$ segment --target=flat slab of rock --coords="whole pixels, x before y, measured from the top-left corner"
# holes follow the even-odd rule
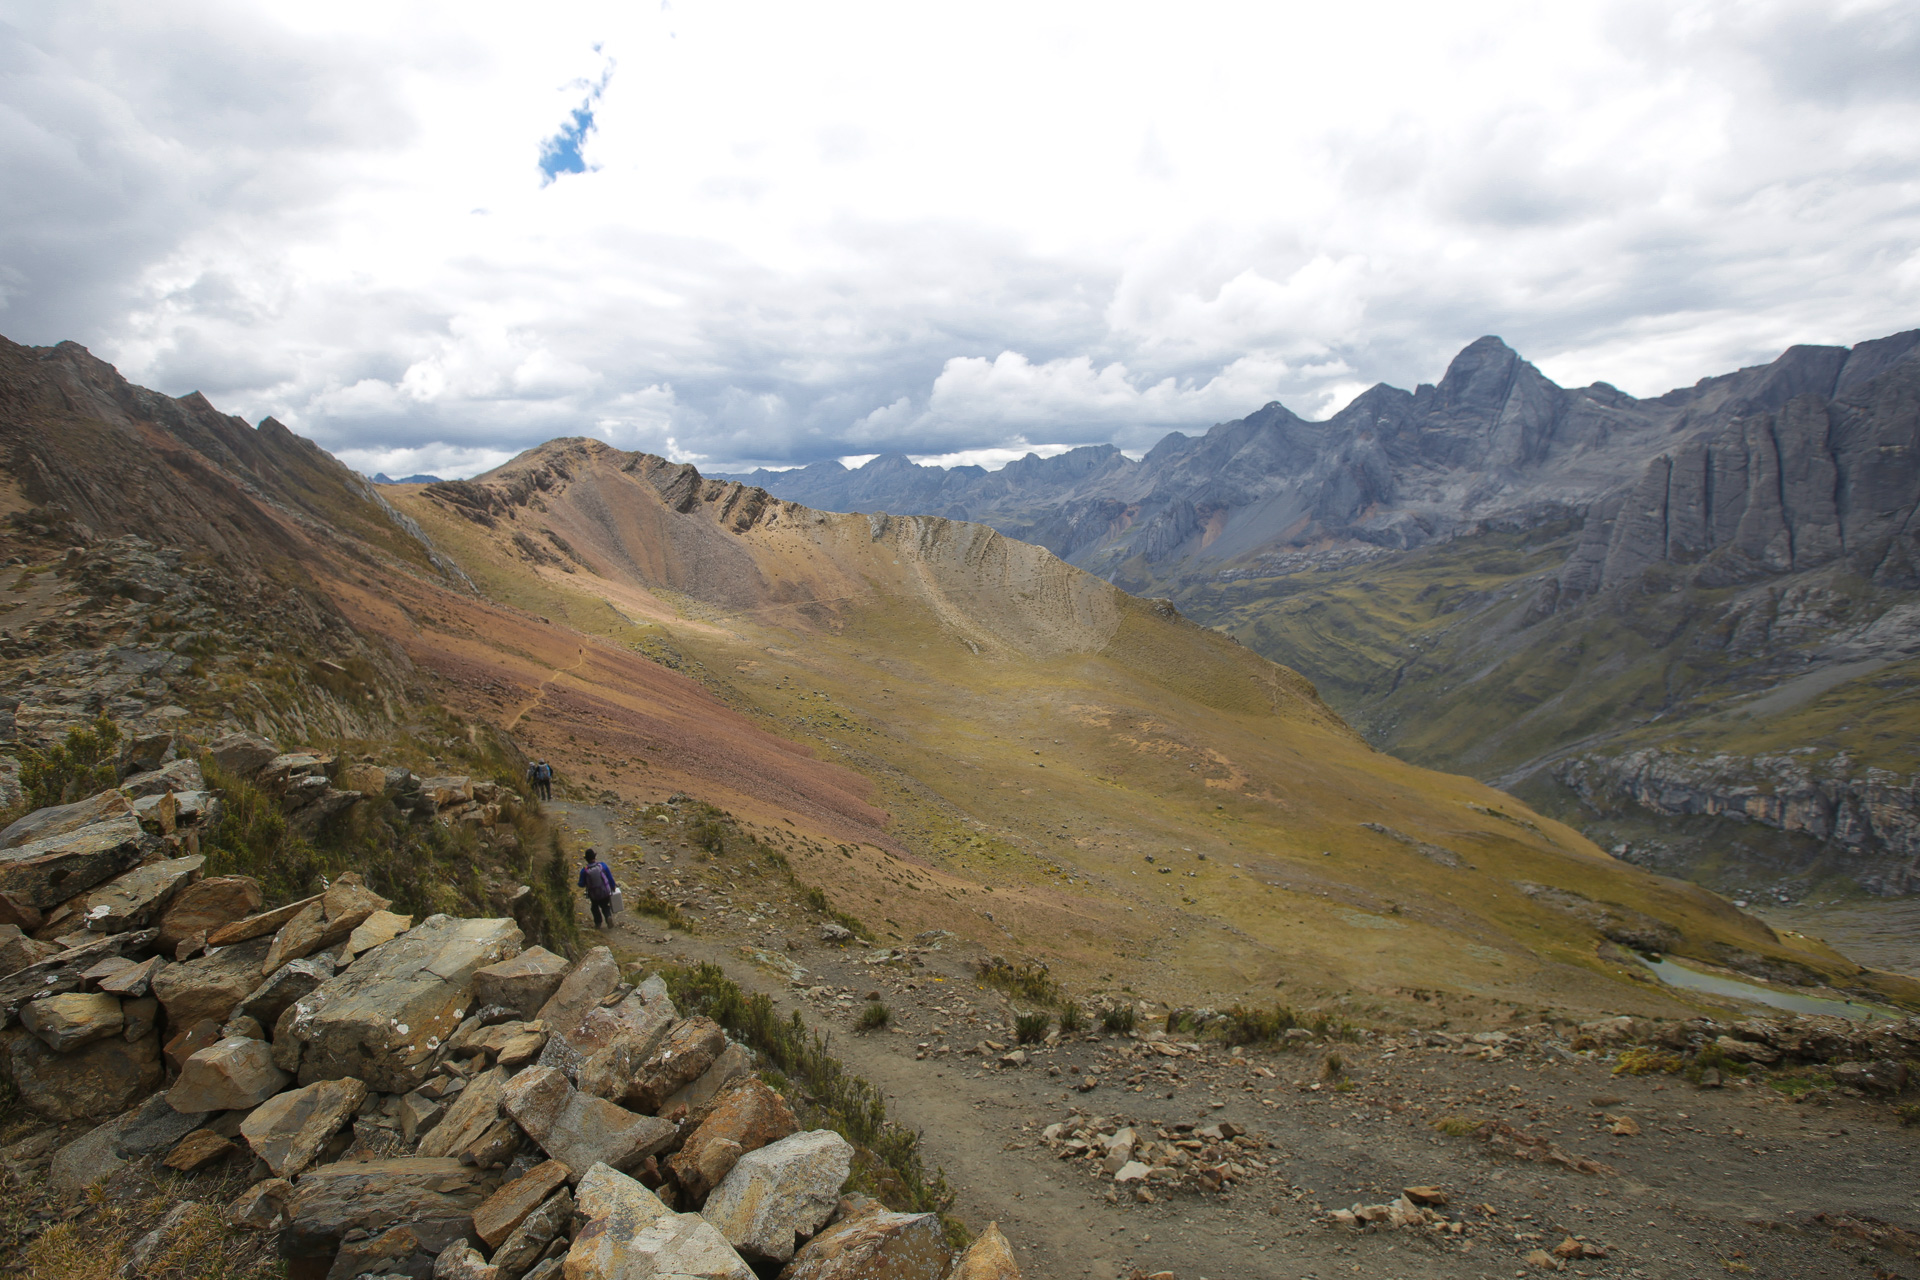
[[[482,968],[474,975],[474,993],[477,1007],[499,1006],[515,1010],[522,1020],[532,1020],[559,988],[567,973],[568,963],[564,958],[538,946],[532,946],[509,960]]]
[[[95,984],[102,993],[129,999],[137,999],[147,996],[153,978],[168,964],[164,957],[155,955],[138,962],[129,962],[109,975],[95,980]]]
[[[563,1185],[557,1192],[527,1215],[515,1229],[496,1249],[491,1260],[503,1278],[523,1276],[558,1241],[563,1249],[567,1243],[560,1240],[568,1228],[574,1209],[573,1199]]]
[[[832,1215],[852,1166],[853,1146],[830,1129],[794,1134],[741,1156],[707,1200],[701,1212],[737,1250],[746,1256],[776,1262],[791,1260],[800,1240],[813,1236]]]
[[[168,1101],[177,1110],[189,1114],[255,1108],[282,1090],[289,1082],[289,1075],[274,1065],[268,1043],[233,1035],[197,1052],[186,1060],[174,1085],[167,1092]]]
[[[163,1094],[154,1094],[146,1099],[136,1110],[118,1120],[114,1141],[115,1153],[125,1160],[169,1149],[204,1121],[205,1116],[184,1114],[174,1109]]]
[[[140,866],[115,878],[89,894],[81,912],[86,928],[95,933],[114,933],[144,927],[158,916],[177,891],[195,878],[206,860],[200,854]]]
[[[458,1028],[470,1005],[473,972],[518,953],[523,935],[512,919],[458,919],[438,914],[354,963],[347,971],[295,1003],[281,1022],[300,1046],[299,1075],[302,1082],[355,1076],[380,1093],[406,1093],[424,1081],[440,1043]]]
[[[278,747],[255,735],[244,733],[232,733],[223,736],[209,745],[208,752],[218,768],[243,780],[251,780],[258,772],[279,755]]]
[[[670,1096],[699,1079],[709,1070],[728,1043],[724,1030],[710,1018],[692,1017],[674,1025],[622,1094],[621,1099],[625,1105],[650,1113],[658,1110]]]
[[[753,1072],[753,1053],[743,1045],[731,1042],[714,1061],[713,1065],[699,1078],[668,1098],[659,1109],[660,1114],[667,1115],[684,1106],[688,1116],[699,1118],[729,1085]]]
[[[62,1147],[54,1156],[48,1171],[48,1183],[55,1191],[70,1196],[83,1194],[93,1184],[116,1173],[125,1166],[126,1159],[115,1147],[121,1121],[115,1119],[98,1126]]]
[[[323,985],[335,975],[334,966],[326,956],[317,956],[290,961],[271,974],[243,999],[239,1006],[240,1013],[255,1018],[263,1027],[273,1028],[287,1007]]]
[[[265,1161],[275,1177],[294,1179],[314,1162],[332,1136],[351,1121],[367,1095],[367,1087],[357,1078],[320,1082],[272,1096],[255,1108],[240,1125],[240,1132],[256,1155]]]
[[[307,908],[318,902],[322,895],[315,895],[280,907],[232,921],[210,931],[206,939],[209,946],[230,946],[274,933]]]
[[[46,911],[136,866],[142,858],[143,831],[138,821],[129,815],[38,839],[0,852],[0,891],[35,909]]]
[[[348,1232],[358,1229],[377,1235],[399,1226],[411,1227],[429,1237],[444,1235],[444,1241],[472,1232],[471,1213],[492,1192],[496,1179],[451,1159],[393,1158],[358,1162],[342,1162],[310,1168],[300,1180],[288,1209],[289,1223],[280,1240],[280,1256],[290,1259],[332,1258]]]
[[[537,1066],[525,1069],[508,1082],[502,1094],[501,1107],[549,1156],[567,1166],[578,1177],[600,1162],[616,1170],[631,1168],[668,1145],[679,1135],[676,1126],[657,1117],[637,1115],[610,1102],[575,1090],[560,1070]]]
[[[129,798],[117,791],[106,791],[70,804],[45,807],[31,812],[0,830],[0,850],[17,848],[36,841],[69,833],[94,824],[132,817],[134,810]]]
[[[950,1260],[936,1214],[902,1214],[876,1209],[831,1226],[808,1242],[780,1274],[782,1280],[943,1280]]]
[[[562,981],[554,993],[540,1008],[538,1019],[548,1028],[550,1035],[564,1035],[574,1029],[586,1013],[620,986],[620,970],[609,949],[603,946],[591,949]]]
[[[257,911],[263,900],[258,881],[246,876],[205,877],[181,888],[167,904],[160,917],[157,950],[170,956],[182,941],[197,934],[214,932]]]
[[[20,1019],[23,1026],[56,1052],[67,1053],[91,1041],[120,1033],[124,1024],[120,1000],[111,995],[74,992],[29,1002],[21,1008]]]
[[[223,1024],[239,1003],[259,986],[260,966],[269,944],[264,940],[257,939],[237,945],[215,948],[198,958],[164,968],[152,981],[152,991],[167,1011],[169,1027],[186,1028],[208,1019]]]
[[[626,1280],[639,1277],[701,1277],[716,1280],[748,1280],[754,1274],[719,1233],[697,1214],[675,1214],[638,1182],[604,1165],[595,1165],[581,1179],[575,1195],[575,1213],[586,1220],[567,1252],[564,1272],[568,1280]]]
[[[490,1249],[497,1248],[521,1225],[524,1219],[569,1181],[569,1170],[563,1163],[550,1159],[505,1185],[476,1210],[473,1215],[475,1230]]]
[[[56,1053],[22,1027],[0,1034],[0,1053],[4,1053],[6,1071],[27,1107],[51,1120],[64,1121],[121,1114],[162,1083],[164,1072],[157,1037],[152,1035],[130,1042],[120,1037],[108,1037],[91,1042],[67,1054]]]

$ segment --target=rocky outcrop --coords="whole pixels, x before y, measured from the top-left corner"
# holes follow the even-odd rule
[[[1615,756],[1578,756],[1559,765],[1552,775],[1598,812],[1612,812],[1628,804],[1660,816],[1709,816],[1803,834],[1842,856],[1828,864],[1874,894],[1901,895],[1920,892],[1920,775],[1909,779],[1878,768],[1857,769],[1846,753],[1825,753],[1809,748],[1765,756],[1704,755],[1670,749],[1648,748]]]

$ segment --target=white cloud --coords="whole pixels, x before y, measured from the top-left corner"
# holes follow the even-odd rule
[[[1322,417],[1372,381],[1431,381],[1466,341],[1497,332],[1560,378],[1653,393],[1811,341],[1850,342],[1911,326],[1920,310],[1919,16],[1904,0],[1826,5],[1798,0],[1572,0],[1553,6],[1356,2],[1340,6],[870,5],[835,10],[766,3],[665,10],[598,0],[538,12],[506,3],[34,3],[0,3],[0,331],[19,342],[83,341],[142,381],[256,417],[270,412],[347,457],[444,448],[502,457],[551,435],[580,434],[722,464],[786,464],[871,450],[996,457],[1029,439],[1145,448],[1165,427],[1202,428],[1275,399]],[[582,167],[543,186],[539,155],[608,67]]]
[[[910,455],[910,459],[917,464],[944,467],[979,466],[989,471],[997,471],[1012,462],[1033,454],[1043,458],[1053,457],[1069,451],[1076,446],[1064,444],[1028,444],[1024,440],[1008,446],[979,448],[934,455]]]

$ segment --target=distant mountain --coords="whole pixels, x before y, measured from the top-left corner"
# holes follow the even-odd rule
[[[384,485],[394,485],[440,483],[441,478],[433,475],[423,473],[412,475],[399,479],[390,478],[383,473],[377,473],[371,478],[373,483]]]
[[[1919,703],[1907,709],[1920,665],[1920,498],[1920,329],[1849,347],[1794,346],[1776,360],[1643,400],[1605,384],[1562,389],[1493,336],[1467,346],[1436,385],[1372,388],[1326,422],[1310,423],[1276,403],[1196,437],[1172,433],[1137,463],[1105,445],[1004,469],[917,467],[896,453],[851,471],[830,463],[752,478],[776,493],[827,507],[964,515],[1040,545],[1133,591],[1172,597],[1184,611],[1301,670],[1376,743],[1425,764],[1477,773],[1616,840],[1628,853],[1742,888],[1776,887],[1791,897],[1830,877],[1882,892],[1920,892]],[[1672,751],[1727,757],[1713,770],[1674,763]],[[1782,750],[1803,752],[1794,769],[1769,762]],[[1792,797],[1776,805],[1747,798],[1779,791]]]

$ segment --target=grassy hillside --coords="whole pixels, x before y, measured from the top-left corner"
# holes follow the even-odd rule
[[[1372,749],[1295,673],[1216,633],[975,525],[815,513],[599,446],[558,441],[464,491],[403,490],[398,504],[521,621],[473,617],[477,603],[408,609],[414,637],[389,616],[382,624],[427,666],[454,647],[474,671],[512,672],[517,707],[465,680],[473,706],[508,712],[517,730],[569,772],[625,794],[695,786],[786,850],[803,877],[895,939],[944,928],[1005,951],[1042,957],[1098,989],[1149,988],[1164,999],[1222,1004],[1275,992],[1386,1007],[1437,987],[1524,1007],[1678,1009],[1672,999],[1637,980],[1605,937],[1645,918],[1665,922],[1675,950],[1722,962],[1762,956],[1853,983],[1855,967],[1810,943],[1782,939],[1699,889],[1619,864],[1576,833],[1473,780],[1422,769]],[[711,698],[711,750],[691,724],[670,749],[635,748],[664,711],[636,688],[635,658]],[[726,744],[750,733],[786,741],[790,765],[850,803],[797,809],[758,766],[725,774]],[[1486,548],[1472,583],[1512,583],[1538,548]],[[1431,595],[1403,607],[1445,620],[1449,602]],[[1538,883],[1573,892],[1557,906],[1521,888]],[[1376,605],[1356,590],[1355,616]]]

